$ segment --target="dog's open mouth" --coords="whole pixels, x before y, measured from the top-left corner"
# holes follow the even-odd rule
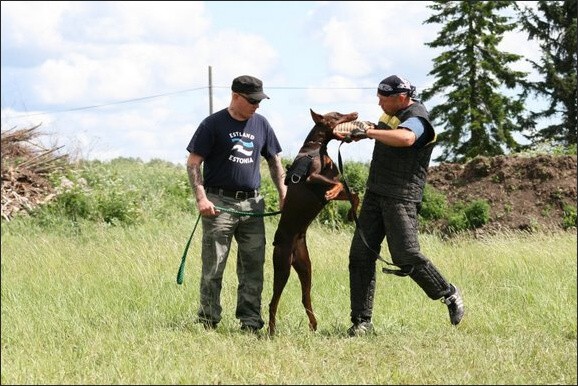
[[[369,122],[361,121],[349,121],[351,122],[347,122],[336,125],[336,127],[332,131],[336,134],[342,135],[344,136],[349,134],[352,130],[356,128],[365,129],[371,128],[372,126]]]

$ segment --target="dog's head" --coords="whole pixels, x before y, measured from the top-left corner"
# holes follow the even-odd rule
[[[310,109],[311,114],[312,118],[316,125],[321,125],[325,126],[332,131],[338,124],[354,121],[358,118],[358,112],[353,112],[348,114],[344,114],[337,112],[332,112],[322,115],[317,113]]]

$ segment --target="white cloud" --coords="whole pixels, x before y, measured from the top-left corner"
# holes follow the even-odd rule
[[[12,47],[23,48],[30,50],[53,51],[58,51],[62,48],[63,40],[58,29],[59,23],[62,16],[65,12],[78,8],[81,4],[73,2],[35,2],[35,3],[16,1],[5,1],[1,3],[2,23],[2,45],[7,44]]]
[[[271,98],[262,104],[259,112],[267,117],[277,132],[286,155],[294,156],[313,125],[309,112],[310,107],[320,113],[358,111],[362,120],[376,120],[380,113],[374,89],[382,78],[393,73],[405,75],[421,90],[434,81],[427,76],[436,53],[423,44],[434,39],[440,26],[422,24],[430,13],[425,2],[235,2],[47,2],[2,2],[2,128],[43,122],[42,128],[56,133],[72,148],[84,147],[80,152],[89,158],[108,159],[119,156],[165,159],[172,162],[184,163],[188,141],[201,120],[209,113],[208,68],[212,66],[213,112],[229,104],[231,78],[243,74],[252,74],[262,79]],[[341,148],[350,159],[365,160],[370,158],[372,141],[361,141]],[[535,53],[519,32],[504,39],[504,46]],[[81,109],[96,105],[103,107]]]

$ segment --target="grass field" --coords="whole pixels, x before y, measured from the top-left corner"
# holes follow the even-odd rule
[[[296,273],[292,272],[279,306],[277,336],[271,339],[264,333],[258,336],[241,333],[234,315],[236,290],[235,251],[230,256],[222,293],[223,321],[214,332],[193,323],[198,300],[200,231],[195,235],[188,256],[183,286],[175,283],[183,249],[196,219],[192,217],[152,223],[132,228],[95,226],[80,229],[72,236],[2,224],[1,297],[1,384],[577,384],[577,232],[549,234],[504,234],[481,239],[457,238],[445,241],[430,235],[421,236],[422,248],[449,280],[461,288],[467,312],[460,326],[450,326],[446,305],[428,299],[413,281],[378,273],[374,316],[377,335],[351,339],[344,334],[349,325],[349,297],[347,257],[351,233],[326,230],[316,226],[309,230],[308,243],[313,263],[313,304],[320,326],[316,333],[309,332]],[[271,239],[277,221],[267,221],[268,245],[263,311],[265,321],[272,287]]]

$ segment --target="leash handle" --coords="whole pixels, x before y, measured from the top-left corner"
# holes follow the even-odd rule
[[[359,222],[357,214],[354,210],[353,215],[354,221],[359,232],[360,237],[368,250],[379,260],[389,265],[398,267],[395,263],[389,262],[383,258],[375,251],[369,246]],[[338,172],[342,175],[342,179],[345,191],[350,203],[352,203],[352,195],[346,180],[345,177],[340,148],[343,143],[346,143],[344,139],[340,144],[338,148]],[[399,269],[390,269],[384,266],[381,270],[385,273],[393,274],[399,276],[406,276],[410,274],[414,267],[407,273]]]
[[[185,264],[186,258],[191,241],[199,221],[201,217],[201,215],[199,214],[196,221],[192,232],[187,242],[182,256],[180,265],[178,271],[176,280],[179,285],[183,283],[184,273]]]

